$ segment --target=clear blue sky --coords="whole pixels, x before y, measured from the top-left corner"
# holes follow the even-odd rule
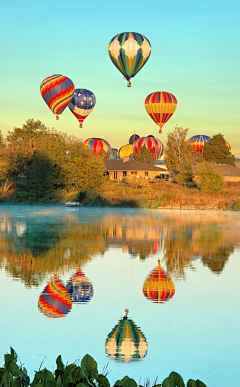
[[[29,118],[40,119],[45,125],[81,138],[96,137],[105,138],[115,148],[127,143],[130,136],[134,131],[141,136],[152,134],[165,142],[167,133],[173,130],[175,125],[189,127],[189,137],[196,134],[212,135],[221,132],[229,142],[235,155],[240,157],[240,140],[239,131],[240,111],[239,107],[240,93],[240,63],[239,24],[240,4],[237,0],[227,1],[206,0],[198,1],[125,1],[118,2],[98,1],[34,1],[24,0],[19,2],[10,0],[1,3],[1,59],[0,63],[1,91],[0,101],[1,121],[0,129],[4,135],[15,126],[20,126]],[[39,88],[42,79],[57,73],[68,76],[74,83],[76,88],[87,88],[96,94],[96,107],[85,121],[82,130],[78,126],[78,122],[67,107],[58,121],[42,99]],[[107,49],[110,40],[116,33],[131,31],[142,33],[151,41],[152,53],[148,62],[132,81],[132,88],[127,88],[122,76],[109,59]],[[167,91],[175,95],[178,101],[178,106],[174,115],[163,128],[163,134],[159,135],[157,126],[150,118],[144,108],[145,97],[153,91]]]

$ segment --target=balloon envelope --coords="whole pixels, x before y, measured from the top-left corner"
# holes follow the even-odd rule
[[[114,360],[127,363],[132,361],[136,361],[140,360],[147,355],[148,346],[147,341],[144,335],[141,331],[139,327],[130,319],[125,315],[113,329],[108,335],[105,344],[105,351],[108,356]]]
[[[125,32],[119,34],[112,38],[108,46],[108,50],[109,56],[111,60],[116,67],[123,75],[128,81],[135,76],[138,72],[146,63],[149,58],[151,51],[151,46],[149,40],[143,35],[138,33],[130,32]]]
[[[175,111],[177,107],[177,102],[176,98],[173,94],[166,92],[155,92],[148,95],[145,100],[145,108],[148,114],[159,127],[160,128],[159,132],[161,133],[161,130],[164,125],[171,117]]]
[[[75,87],[72,81],[65,76],[59,75],[54,75],[46,78],[42,82],[40,86],[40,91],[43,98],[46,103],[53,113],[58,115],[62,113],[72,99],[74,93]]]
[[[209,142],[211,139],[211,137],[204,135],[197,135],[193,136],[188,140],[190,143],[192,149],[192,153],[199,153],[203,154],[203,147],[205,142]]]
[[[80,269],[78,270],[71,278],[66,287],[69,292],[71,299],[73,303],[86,303],[90,301],[92,299],[93,295],[93,285]]]
[[[140,136],[136,134],[133,134],[129,139],[129,144],[133,145],[136,140],[140,138]]]
[[[41,313],[45,314],[47,317],[54,318],[64,317],[65,315],[69,313],[72,307],[72,303],[69,292],[64,286],[58,277],[56,275],[51,278],[44,290],[41,294],[39,298],[38,307]]]
[[[159,261],[158,261],[158,265],[151,273],[147,278],[144,283],[143,288],[143,292],[144,296],[150,300],[155,303],[162,303],[167,301],[172,298],[175,293],[175,286],[173,282],[169,276],[162,268]]]
[[[70,110],[78,120],[81,124],[85,119],[92,111],[95,106],[96,102],[96,98],[93,92],[90,91],[86,89],[76,89],[72,98],[68,106]]]
[[[163,145],[161,141],[152,136],[148,136],[150,137],[142,137],[135,141],[133,148],[134,155],[136,156],[137,152],[140,151],[143,146],[150,150],[151,154],[155,157],[155,160],[159,160],[162,155],[163,151]]]
[[[118,158],[121,159],[123,159],[125,157],[133,158],[134,156],[133,149],[133,145],[129,144],[122,146],[119,150],[118,154]]]
[[[92,149],[93,153],[96,155],[100,155],[102,151],[106,151],[104,152],[108,155],[112,154],[111,153],[111,147],[109,143],[106,140],[98,138],[90,138],[86,140],[85,139],[84,144],[89,147],[88,148]]]

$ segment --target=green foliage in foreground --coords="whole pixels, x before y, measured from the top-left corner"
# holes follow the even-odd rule
[[[196,175],[197,175],[194,179],[198,186],[201,190],[202,192],[211,193],[213,194],[219,192],[223,187],[225,183],[223,176],[219,173],[216,170],[212,165],[206,162],[201,164],[200,165],[196,171]]]
[[[13,348],[10,348],[10,354],[5,354],[4,357],[5,362],[2,368],[0,368],[0,386],[3,387],[65,387],[110,387],[110,384],[106,376],[98,373],[97,362],[89,355],[85,355],[82,360],[80,367],[74,363],[65,366],[60,355],[56,360],[56,369],[52,372],[45,368],[36,372],[33,380],[31,383],[25,367],[17,364],[17,355]],[[185,387],[182,377],[177,372],[173,372],[160,384],[152,386],[154,387]],[[116,381],[113,387],[138,387],[137,383],[132,379],[126,376],[122,379]],[[187,387],[207,387],[204,383],[199,380],[188,379]]]
[[[235,201],[234,201],[228,205],[226,209],[228,210],[239,211],[240,211],[240,199],[239,199]]]

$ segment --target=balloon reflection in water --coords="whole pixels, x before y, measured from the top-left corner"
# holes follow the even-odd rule
[[[105,344],[105,351],[108,356],[114,360],[127,363],[131,361],[136,361],[140,360],[146,356],[148,348],[148,344],[144,335],[139,328],[132,320],[128,318],[128,310],[125,310],[126,314],[108,335]]]
[[[93,285],[80,269],[71,277],[71,278],[66,287],[70,293],[71,299],[73,303],[86,303],[90,301],[92,299],[93,295]]]
[[[162,268],[159,260],[158,265],[151,273],[147,278],[144,283],[143,288],[143,292],[144,296],[150,300],[155,303],[162,303],[170,299],[174,296],[175,292],[175,286],[169,275]]]
[[[54,318],[64,317],[65,315],[69,313],[72,307],[72,303],[70,295],[68,290],[64,286],[58,277],[56,275],[51,278],[44,290],[41,294],[39,298],[38,307],[41,313],[45,314],[47,317]]]

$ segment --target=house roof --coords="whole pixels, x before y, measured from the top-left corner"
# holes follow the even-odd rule
[[[149,171],[162,172],[160,171],[166,172],[166,169],[155,167],[154,165],[142,162],[135,160],[130,160],[123,162],[123,160],[106,160],[105,163],[107,172],[108,171]]]
[[[211,163],[211,164],[216,170],[219,173],[223,176],[239,176],[240,178],[240,168],[231,165],[225,164],[215,164]],[[195,170],[202,164],[197,164],[192,168]]]

